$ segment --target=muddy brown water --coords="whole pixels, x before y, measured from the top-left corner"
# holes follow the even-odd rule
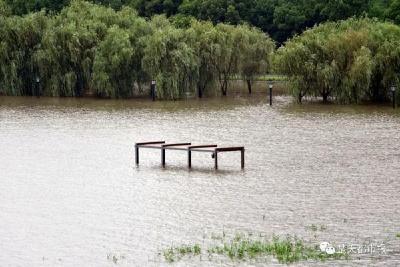
[[[296,105],[286,96],[277,97],[273,107],[269,107],[265,96],[261,94],[250,97],[243,96],[172,102],[152,102],[145,100],[118,101],[85,99],[16,98],[0,97],[0,266],[168,266],[158,252],[172,245],[200,243],[205,247],[212,234],[261,233],[266,236],[279,235],[295,235],[317,245],[324,240],[338,246],[346,244],[384,245],[386,253],[353,254],[351,260],[321,263],[301,262],[294,266],[400,266],[400,260],[400,217],[400,114],[385,106],[345,106],[310,104]],[[246,170],[240,171],[240,153],[220,155],[220,172],[213,171],[213,161],[208,154],[193,154],[193,171],[186,169],[186,153],[167,151],[167,169],[160,168],[160,151],[142,151],[140,167],[135,167],[133,146],[136,141],[159,140],[227,145],[244,145],[246,149]],[[228,260],[209,260],[205,257],[181,260],[176,266],[261,266],[278,265],[273,259],[260,263],[241,263]],[[323,229],[313,230],[313,225]]]

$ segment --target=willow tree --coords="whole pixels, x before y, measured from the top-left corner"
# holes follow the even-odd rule
[[[210,22],[202,22],[193,20],[191,24],[186,33],[187,43],[193,48],[198,59],[198,64],[197,91],[198,97],[202,97],[205,91],[212,89],[215,85],[218,79],[218,78],[215,66],[213,63],[213,56],[211,46],[212,41],[211,38],[215,30],[213,24]]]
[[[97,48],[94,63],[93,76],[92,83],[95,91],[98,96],[107,97],[132,97],[136,88],[140,93],[142,90],[142,84],[149,79],[147,73],[143,71],[142,62],[145,44],[141,39],[151,33],[151,29],[147,22],[143,19],[139,18],[134,10],[125,7],[121,12],[118,12],[118,20],[117,25],[112,26],[108,31],[104,39]]]
[[[304,95],[321,96],[325,103],[330,96],[338,102],[349,103],[358,102],[362,100],[371,100],[376,101],[387,98],[387,90],[390,79],[391,83],[399,73],[400,56],[399,51],[395,46],[399,44],[400,36],[399,27],[369,19],[349,19],[349,20],[336,23],[327,23],[307,31],[286,43],[284,47],[279,49],[276,57],[278,70],[289,76],[293,94],[299,98],[299,102]]]
[[[70,6],[62,10],[60,14],[52,18],[43,38],[41,49],[36,53],[36,57],[42,78],[44,90],[47,95],[56,96],[82,96],[86,91],[91,89],[92,71],[96,48],[101,41],[106,36],[108,28],[116,22],[117,18],[116,12],[110,8],[101,7],[87,2],[77,0],[72,2]]]
[[[234,26],[223,24],[219,24],[213,28],[208,35],[210,55],[209,59],[215,70],[217,75],[222,95],[226,97],[228,88],[228,82],[231,78],[233,76],[239,72],[240,55],[244,48],[244,44],[243,40],[245,37],[244,33]]]
[[[274,50],[275,46],[273,40],[264,33],[258,29],[246,26],[238,26],[238,30],[242,31],[244,36],[243,41],[243,48],[240,52],[240,72],[243,78],[247,83],[249,93],[251,94],[252,90],[252,83],[255,77],[261,75],[266,74],[270,69],[271,65],[270,60]]]
[[[374,67],[372,73],[372,77],[371,86],[368,92],[370,99],[374,101],[383,101],[388,100],[389,91],[389,87],[394,84],[399,85],[400,71],[400,27],[389,23],[384,23],[375,21],[374,23],[370,25],[369,38],[369,47],[373,54],[374,62]]]
[[[130,74],[132,58],[134,54],[134,50],[130,43],[128,30],[119,28],[116,26],[112,26],[109,30],[104,40],[100,43],[95,56],[94,65],[93,84],[97,95],[103,97],[127,97],[132,95],[134,86],[134,80],[132,75]]]
[[[34,53],[39,49],[43,33],[47,26],[47,19],[44,13],[42,12],[28,15],[24,17],[13,16],[9,17],[0,16],[0,94],[11,95],[39,95],[39,90],[35,86],[38,73],[37,65],[34,59]]]
[[[164,16],[154,16],[151,22],[153,29],[153,34],[145,38],[146,46],[144,50],[143,64],[144,68],[157,82],[157,97],[164,99],[171,99],[173,100],[181,98],[186,90],[191,90],[195,85],[198,75],[197,71],[198,59],[193,48],[188,45],[186,41],[186,35],[185,30],[174,28]]]

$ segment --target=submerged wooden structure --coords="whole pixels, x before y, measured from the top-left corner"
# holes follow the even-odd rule
[[[169,144],[164,141],[157,141],[153,142],[135,143],[135,157],[136,165],[139,165],[139,157],[140,159],[139,150],[140,148],[157,149],[161,151],[161,164],[164,168],[166,164],[166,150],[174,150],[183,151],[187,152],[189,170],[192,166],[192,152],[207,153],[211,153],[214,163],[215,169],[218,169],[218,154],[225,152],[233,152],[237,151],[241,152],[241,168],[244,169],[245,163],[245,155],[244,157],[245,148],[241,146],[237,147],[218,147],[218,145],[193,145],[190,143],[169,143]]]

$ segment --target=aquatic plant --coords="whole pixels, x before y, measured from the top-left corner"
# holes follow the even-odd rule
[[[295,237],[288,236],[284,238],[276,237],[269,241],[262,239],[257,240],[239,235],[238,235],[232,240],[211,248],[207,251],[211,254],[215,253],[227,256],[233,260],[238,260],[253,259],[265,256],[272,256],[277,259],[281,263],[285,263],[285,264],[297,262],[303,260],[319,260],[324,261],[328,259],[342,259],[346,258],[346,255],[338,253],[330,255],[324,252],[322,252],[316,247],[306,245],[304,241]]]
[[[230,240],[213,235],[213,240],[220,240],[222,244],[214,245],[205,250],[210,258],[215,255],[225,256],[231,260],[236,261],[243,261],[261,259],[267,257],[274,257],[279,263],[286,264],[294,263],[300,261],[315,260],[320,261],[333,260],[348,259],[348,254],[335,252],[332,255],[320,250],[318,246],[309,245],[297,237],[287,236],[283,238],[275,236],[270,240],[262,238],[254,238],[249,235],[238,234]],[[201,255],[202,248],[197,244],[193,247],[184,245],[179,247],[172,247],[168,248],[163,251],[164,259],[169,263],[180,260],[186,255],[194,256]]]
[[[172,246],[164,250],[163,253],[164,258],[167,262],[171,263],[181,259],[185,256],[196,256],[201,254],[201,249],[200,245],[196,244],[192,246],[188,245],[182,245],[178,247],[174,247]]]

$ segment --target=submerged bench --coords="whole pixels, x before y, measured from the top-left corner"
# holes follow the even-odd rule
[[[142,148],[153,149],[157,149],[161,150],[161,161],[162,167],[165,167],[165,150],[171,150],[186,151],[188,156],[188,167],[191,168],[192,166],[192,152],[208,153],[212,153],[212,158],[214,158],[215,169],[218,169],[218,154],[224,152],[228,152],[241,151],[241,168],[244,169],[245,161],[244,155],[245,147],[219,147],[216,145],[193,145],[190,143],[170,143],[168,144],[164,141],[158,141],[154,142],[135,143],[135,155],[136,165],[139,165],[139,149]]]

